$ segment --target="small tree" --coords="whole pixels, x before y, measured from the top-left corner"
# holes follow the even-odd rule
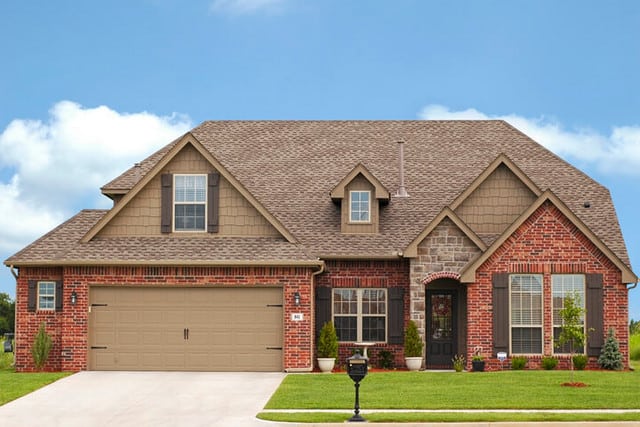
[[[321,329],[317,347],[318,349],[318,358],[337,358],[338,350],[338,341],[336,331],[334,325],[332,321],[327,321]]]
[[[579,294],[575,293],[565,297],[563,307],[559,312],[562,323],[561,330],[557,341],[555,347],[561,347],[568,343],[571,356],[571,382],[574,382],[574,366],[573,359],[576,348],[585,348],[587,336],[584,329],[583,320],[586,310],[582,307]]]
[[[620,370],[624,368],[623,357],[620,351],[618,342],[614,335],[614,331],[613,328],[609,328],[607,338],[602,349],[601,354],[598,359],[598,363],[603,369]]]
[[[31,353],[34,361],[34,364],[37,370],[42,370],[48,358],[52,345],[52,339],[46,331],[44,321],[40,325],[38,332],[35,336],[34,343],[31,349]]]
[[[404,343],[404,351],[405,357],[422,357],[424,345],[422,339],[419,334],[416,323],[411,319],[408,324],[407,328],[405,332]]]

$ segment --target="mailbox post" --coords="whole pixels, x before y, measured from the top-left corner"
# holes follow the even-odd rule
[[[348,359],[347,360],[347,372],[350,378],[354,381],[355,391],[355,396],[354,415],[347,421],[352,422],[362,422],[367,421],[360,415],[359,396],[359,382],[367,375],[368,367],[368,358],[367,358],[357,353]]]

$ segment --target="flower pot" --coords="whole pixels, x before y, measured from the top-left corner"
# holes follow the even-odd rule
[[[335,363],[335,358],[317,358],[319,369],[324,373],[331,373],[334,367]]]
[[[485,361],[483,360],[472,360],[472,370],[476,372],[483,372],[485,367]]]
[[[422,365],[422,357],[405,357],[405,361],[407,368],[411,371],[417,371],[421,369]]]

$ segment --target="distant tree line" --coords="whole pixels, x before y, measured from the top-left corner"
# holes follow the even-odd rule
[[[629,331],[630,335],[636,334],[640,334],[640,321],[639,321],[632,319],[631,318],[629,325]]]
[[[14,332],[15,306],[15,301],[12,301],[10,297],[7,293],[0,293],[0,335],[10,332]]]

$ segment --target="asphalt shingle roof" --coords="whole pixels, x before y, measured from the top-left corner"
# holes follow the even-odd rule
[[[246,243],[227,239],[173,239],[166,235],[144,242],[140,239],[97,239],[87,244],[102,250],[88,250],[78,243],[83,230],[87,231],[105,211],[84,211],[63,225],[64,233],[57,229],[45,237],[8,260],[18,261],[51,257],[116,256],[124,248],[130,248],[122,256],[132,260],[171,257],[171,252],[155,254],[149,251],[137,252],[142,246],[157,243],[179,253],[174,259],[189,258],[190,250],[210,259],[224,259],[254,257],[304,259],[337,256],[382,257],[404,249],[444,207],[450,204],[499,154],[506,154],[541,190],[550,189],[628,266],[629,259],[610,195],[607,189],[503,121],[207,121],[190,132],[297,240],[299,245],[277,241],[276,247],[269,247],[265,239]],[[378,235],[342,234],[340,230],[340,207],[331,200],[330,191],[360,162],[393,194],[399,188],[398,140],[405,141],[405,184],[409,198],[394,198],[380,210],[380,229]],[[141,162],[139,170],[133,167],[103,187],[104,194],[123,193],[132,188],[179,140],[176,140]],[[210,240],[229,245],[229,249],[211,248],[211,252],[200,252],[196,246]],[[497,236],[482,236],[488,244]],[[61,248],[49,253],[42,246]],[[245,245],[257,248],[244,253]],[[61,232],[71,240],[60,239]],[[585,202],[590,202],[590,208],[583,207]]]

